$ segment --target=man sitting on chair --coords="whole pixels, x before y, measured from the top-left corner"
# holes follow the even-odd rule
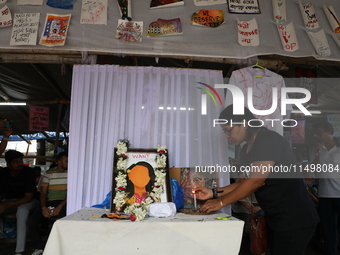
[[[68,156],[67,152],[60,152],[57,157],[57,167],[47,170],[43,177],[41,182],[40,201],[41,205],[42,213],[46,218],[56,217],[60,218],[66,216],[66,209],[67,187],[67,174]]]

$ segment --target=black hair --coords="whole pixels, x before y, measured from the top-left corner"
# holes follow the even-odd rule
[[[256,129],[261,129],[265,128],[261,126],[264,124],[259,120],[257,120],[247,107],[244,107],[244,114],[240,115],[234,115],[233,111],[234,107],[233,105],[230,105],[224,109],[220,114],[219,119],[222,119],[227,121],[227,125],[234,126],[233,122],[234,123],[239,123],[245,121],[244,125],[248,125],[247,131],[247,135],[246,139],[247,139],[251,138]],[[247,124],[249,120],[253,120],[251,122],[252,127]],[[240,124],[235,124],[238,125],[242,125]]]
[[[333,136],[334,130],[332,124],[328,122],[324,121],[321,122],[316,123],[315,122],[312,126],[315,130],[321,128],[325,131],[330,131]]]
[[[143,166],[147,168],[150,179],[149,183],[145,186],[145,188],[147,192],[151,192],[156,178],[155,174],[154,169],[150,164],[146,162],[141,161],[134,164],[133,164],[126,170],[132,170],[134,167],[139,166]],[[128,177],[127,179],[127,184],[126,188],[127,198],[131,198],[134,194],[134,185]]]
[[[5,159],[7,164],[9,164],[15,159],[19,158],[23,158],[24,156],[24,154],[18,151],[14,150],[8,150],[5,154]]]

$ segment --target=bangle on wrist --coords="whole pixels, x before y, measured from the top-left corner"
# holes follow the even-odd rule
[[[217,188],[213,188],[212,190],[213,194],[213,199],[219,198],[218,197],[218,193],[222,193],[224,191],[218,191],[218,189]]]
[[[221,197],[220,199],[220,203],[221,207],[223,207],[223,203]]]

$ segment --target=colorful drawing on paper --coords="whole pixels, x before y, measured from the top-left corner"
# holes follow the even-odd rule
[[[312,3],[310,1],[309,3],[304,5],[299,0],[299,5],[300,9],[304,22],[306,28],[309,29],[314,29],[319,28],[319,25],[314,8]]]
[[[47,0],[47,2],[46,4],[51,7],[56,8],[65,9],[69,9],[69,10],[73,9],[74,4],[75,0]]]
[[[276,23],[284,23],[287,21],[286,14],[286,0],[272,0],[273,9],[274,19]]]
[[[203,171],[198,171],[196,172],[194,167],[190,168],[181,168],[180,179],[180,185],[184,194],[184,208],[194,208],[194,202],[192,196],[191,198],[192,190],[192,189],[202,187],[212,188],[214,182],[218,182],[216,180],[216,175],[212,174],[208,171],[204,172],[204,169],[200,169],[203,170]],[[201,204],[199,203],[204,203],[204,201],[198,201],[199,206]]]
[[[292,144],[304,144],[305,142],[305,120],[298,120],[296,126],[291,128],[291,136]]]
[[[107,0],[83,0],[82,3],[81,13],[80,24],[101,24],[106,25],[107,23]]]
[[[15,15],[14,13],[14,18],[10,43],[10,45],[36,45],[40,15],[40,13],[16,13]]]
[[[46,17],[43,34],[42,35],[39,44],[46,46],[63,46],[65,43],[71,16],[71,14],[67,15],[47,14],[46,13]]]
[[[286,51],[293,52],[299,49],[299,46],[293,23],[294,22],[290,22],[289,24],[285,26],[283,25],[277,25],[278,30],[284,50]]]
[[[194,25],[204,26],[211,27],[217,27],[224,23],[225,22],[224,17],[224,12],[221,10],[200,10],[200,11],[193,14],[191,20],[191,24]]]
[[[13,23],[10,9],[7,6],[7,5],[0,9],[1,16],[0,14],[0,27],[5,27],[13,25],[11,24]]]
[[[259,14],[261,13],[260,8],[258,1],[259,0],[228,0],[228,5],[229,11],[230,13],[249,14]]]
[[[259,37],[259,32],[257,22],[255,18],[251,19],[253,20],[247,21],[241,21],[237,19],[238,31],[238,43],[243,46],[258,46],[260,42]]]
[[[116,34],[116,38],[122,41],[130,43],[137,43],[142,42],[142,40],[143,22],[130,21],[126,20],[119,19]]]
[[[227,2],[227,0],[194,0],[195,7],[196,6],[206,6],[213,5],[222,4],[226,4]]]
[[[128,18],[126,19],[130,20],[132,19],[131,10],[131,0],[117,0],[121,16],[122,19]]]
[[[150,8],[152,9],[157,8],[169,7],[178,6],[184,5],[184,1],[182,0],[151,0],[150,4]]]
[[[311,95],[311,99],[307,103],[314,104],[318,104],[317,89],[317,74],[316,70],[312,69],[301,68],[297,68],[295,72],[295,76],[300,78],[297,87],[301,87],[306,89],[310,91]],[[304,98],[305,96],[304,94],[300,93],[296,93],[296,97],[299,98]]]
[[[147,37],[162,36],[179,35],[183,34],[182,29],[181,21],[179,18],[175,18],[170,20],[160,19],[151,23],[150,24],[147,31]]]
[[[41,5],[43,4],[43,0],[17,0],[17,4],[18,6],[21,5]]]
[[[326,35],[323,29],[319,30],[321,31],[315,32],[307,32],[308,36],[312,43],[315,49],[317,54],[321,56],[330,56],[331,54],[331,50],[329,46],[328,41],[326,37]]]
[[[327,18],[332,29],[333,33],[338,34],[340,34],[340,22],[337,16],[333,7],[331,6],[327,7],[326,5],[323,5],[323,9]]]

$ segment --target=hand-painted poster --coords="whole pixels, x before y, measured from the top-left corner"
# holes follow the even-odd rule
[[[151,0],[150,4],[150,8],[152,9],[157,8],[169,7],[178,6],[184,5],[184,1],[182,0]]]
[[[10,43],[10,45],[36,45],[38,30],[39,23],[40,13],[16,13],[15,15],[14,13],[14,18]]]
[[[310,1],[308,4],[304,4],[304,6],[299,0],[299,5],[302,17],[303,17],[304,23],[306,28],[309,29],[314,29],[319,28],[319,25],[314,8],[312,3]]]
[[[295,74],[296,77],[300,78],[297,87],[301,87],[306,89],[310,91],[311,95],[311,99],[307,103],[314,104],[318,104],[317,91],[317,81],[316,76],[317,78],[317,74],[316,70],[312,69],[301,68],[297,68]],[[300,98],[304,98],[306,94],[302,94],[300,95],[296,95]]]
[[[337,16],[333,7],[331,6],[327,7],[326,5],[323,5],[323,8],[326,16],[328,20],[333,32],[336,34],[340,34],[340,22]]]
[[[224,12],[221,10],[200,10],[200,11],[193,14],[191,20],[191,24],[194,25],[205,26],[214,28],[219,26],[225,22],[224,17]]]
[[[143,21],[139,22],[126,20],[119,19],[116,34],[116,38],[122,41],[127,42],[137,43],[142,42],[142,41]]]
[[[67,15],[47,14],[46,15],[46,19],[43,33],[41,37],[40,42],[39,44],[47,46],[63,46],[65,43],[71,16],[71,14]]]
[[[116,0],[118,1],[119,11],[120,9],[121,18],[123,19],[127,18],[129,20],[133,19],[132,18],[131,1],[133,0]]]
[[[276,23],[284,23],[287,21],[286,12],[286,0],[272,0],[273,9],[274,19]]]
[[[162,19],[158,19],[158,20],[151,23],[150,24],[147,31],[147,36],[149,37],[160,36],[179,35],[183,34],[182,29],[181,22],[182,21],[178,18],[169,20]]]
[[[323,29],[320,30],[320,31],[313,33],[315,32],[307,32],[308,36],[312,43],[315,49],[317,54],[321,56],[330,56],[331,54],[331,50],[329,46],[328,41],[326,37],[326,35]]]
[[[230,13],[249,14],[259,14],[261,13],[260,8],[258,1],[259,0],[228,0],[228,4],[229,10]]]
[[[43,0],[17,0],[17,4],[18,6],[21,5],[41,5],[43,4]]]
[[[206,6],[213,5],[222,4],[226,4],[227,2],[227,0],[194,0],[195,7],[196,6]]]
[[[189,208],[193,209],[194,207],[194,200],[191,195],[192,193],[192,189],[198,188],[202,187],[213,188],[214,183],[217,183],[217,175],[215,174],[211,174],[210,170],[208,169],[203,169],[208,167],[202,167],[197,169],[192,167],[188,168],[181,168],[180,179],[180,185],[182,189],[184,196],[184,207],[185,209]],[[205,202],[203,201],[197,200],[198,205]]]
[[[108,4],[107,0],[83,0],[82,3],[81,13],[80,24],[102,24],[106,25],[107,23],[107,8]]]
[[[75,0],[47,0],[47,2],[46,4],[51,7],[56,8],[65,9],[69,9],[69,10],[73,9],[74,4]]]
[[[305,142],[305,120],[298,120],[296,126],[291,128],[291,136],[292,144],[304,144]]]
[[[299,49],[299,46],[293,23],[294,22],[291,22],[285,26],[283,25],[277,25],[278,30],[284,50],[286,51],[293,52]]]
[[[5,6],[4,7],[0,9],[0,28],[3,27],[11,26],[13,21],[12,20],[11,12],[9,8],[8,9],[7,5]]]
[[[247,21],[241,21],[237,19],[238,31],[238,43],[243,46],[258,46],[260,42],[259,37],[259,35],[258,26],[255,18],[251,19],[253,20]]]
[[[32,131],[48,131],[49,129],[49,109],[48,107],[32,106],[30,108],[30,115],[29,130]]]

